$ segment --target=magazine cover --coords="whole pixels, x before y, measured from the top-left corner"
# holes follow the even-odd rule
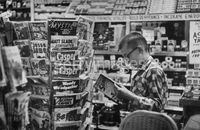
[[[13,42],[16,47],[17,45],[20,51],[20,56],[23,57],[30,57],[31,56],[31,52],[29,40],[17,40],[13,41]]]
[[[7,124],[10,130],[11,129],[16,130],[20,129],[24,129],[27,127],[25,126],[29,124],[28,107],[28,105],[30,97],[31,92],[27,92],[17,91],[19,92],[11,93],[7,93],[5,96],[6,106]]]
[[[69,123],[54,123],[54,130],[79,130],[80,127],[82,123],[81,121],[72,121]]]
[[[59,20],[51,20],[48,25],[50,29],[50,35],[59,35],[72,36],[76,36],[77,34],[77,29],[78,23],[77,21],[73,21]]]
[[[49,113],[45,111],[38,110],[34,108],[30,107],[30,120],[31,128],[34,130],[49,130],[50,128],[50,120],[51,118]]]
[[[32,53],[33,58],[48,58],[48,52],[49,54],[48,49],[48,41],[46,40],[35,40],[30,42],[31,50],[31,51],[33,54]]]
[[[5,46],[7,47],[3,47],[2,50],[3,61],[5,66],[5,72],[7,73],[7,77],[11,86],[12,89],[15,90],[15,87],[19,86],[26,83],[27,81],[25,71],[23,69],[22,61],[21,59],[19,50],[17,46]]]
[[[50,91],[51,93],[50,88],[48,84],[49,83],[47,83],[42,80],[40,79],[42,78],[33,78],[29,79],[29,87],[31,87],[31,91],[32,95],[38,96],[36,95],[41,96],[51,97],[50,96]]]
[[[43,59],[37,58],[31,58],[30,61],[32,70],[32,74],[34,75],[45,76],[43,77],[48,77],[49,75],[50,64],[48,59],[41,58]]]
[[[14,29],[17,37],[17,40],[22,40],[29,39],[30,35],[29,37],[29,33],[28,22],[13,22]]]
[[[2,56],[1,47],[0,48],[0,87],[7,85],[6,84],[6,77],[4,67]]]
[[[76,50],[78,47],[78,40],[77,36],[51,36],[51,46],[50,44],[51,50]]]
[[[89,41],[83,40],[79,40],[78,43],[79,41],[78,51],[79,55],[78,53],[80,59],[81,58],[85,58],[92,57],[93,56],[93,52],[92,43],[87,42]]]
[[[47,40],[48,37],[47,22],[41,22],[43,21],[39,22],[30,22],[28,23],[30,32],[31,40]]]
[[[30,62],[30,58],[28,57],[21,57],[22,62],[23,66],[23,68],[25,71],[27,76],[31,76],[32,75],[32,71]]]
[[[122,103],[122,99],[119,99],[117,96],[118,92],[116,90],[118,89],[115,89],[115,82],[116,84],[118,83],[114,81],[110,78],[109,78],[106,76],[102,74],[101,73],[97,80],[94,86],[94,87],[103,92],[106,97],[108,97],[108,98],[116,103],[120,103],[120,104]]]

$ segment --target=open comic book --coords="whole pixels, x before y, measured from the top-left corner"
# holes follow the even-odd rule
[[[114,102],[120,104],[122,104],[122,99],[121,99],[117,97],[118,95],[117,89],[115,89],[116,86],[114,85],[118,83],[116,82],[110,78],[109,78],[106,76],[102,74],[101,73],[97,80],[94,86],[96,88],[102,92],[103,92],[105,96]]]

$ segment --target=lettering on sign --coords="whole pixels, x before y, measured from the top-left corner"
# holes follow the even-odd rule
[[[78,24],[78,22],[76,21],[60,21],[53,20],[49,21],[50,34],[53,35],[65,35],[72,36],[76,36],[76,33],[78,32],[76,32]]]
[[[63,97],[55,97],[55,105],[58,106],[70,106],[74,104],[75,97],[65,96],[61,96]]]
[[[53,86],[54,90],[66,90],[78,88],[79,84],[79,80],[78,79],[76,80],[72,80],[66,81],[68,80],[64,81],[55,81],[53,82]]]

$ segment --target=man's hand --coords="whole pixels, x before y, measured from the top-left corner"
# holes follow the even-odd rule
[[[117,90],[115,90],[117,94],[118,99],[119,98],[123,98],[129,100],[138,100],[139,102],[140,98],[140,97],[130,91],[125,87],[124,86],[119,84],[115,84],[115,89]]]

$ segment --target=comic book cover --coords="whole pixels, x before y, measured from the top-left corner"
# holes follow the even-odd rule
[[[31,58],[30,61],[32,70],[32,74],[34,75],[38,75],[46,77],[50,76],[49,75],[50,64],[48,59],[40,58],[42,59],[38,58]]]
[[[50,121],[51,119],[50,115],[47,111],[43,111],[30,107],[30,123],[33,130],[49,130],[50,128]]]
[[[17,45],[20,51],[20,56],[23,57],[30,57],[31,55],[30,43],[29,40],[17,40],[13,41],[13,42],[16,47]]]
[[[6,78],[4,66],[2,57],[1,46],[0,48],[0,87],[7,85],[6,84]]]
[[[48,41],[46,40],[33,40],[35,41],[31,41],[30,44],[32,55],[33,58],[48,58],[48,52],[49,54],[48,49]]]
[[[29,39],[30,35],[29,37],[30,32],[29,34],[28,22],[13,22],[14,29],[17,37],[17,40],[22,40]]]
[[[47,26],[47,22],[39,21],[41,22],[30,22],[28,23],[30,32],[31,40],[47,40],[48,36]]]
[[[28,104],[30,99],[30,92],[25,92],[20,91],[16,92],[11,92],[6,94],[5,96],[6,106],[7,124],[10,130],[11,129],[24,129],[27,127],[25,126],[29,124],[28,108]]]
[[[21,57],[22,62],[23,66],[23,68],[25,71],[27,76],[31,76],[32,74],[32,70],[30,62],[30,58],[28,57]]]
[[[7,78],[9,79],[9,83],[10,83],[12,89],[15,90],[15,87],[19,86],[26,83],[27,81],[25,72],[23,68],[22,61],[21,59],[19,50],[17,46],[6,46],[2,48],[2,52],[3,60],[5,67],[5,71],[7,74]]]
[[[120,104],[122,103],[122,99],[119,99],[117,90],[119,89],[115,89],[116,86],[114,85],[118,83],[114,81],[110,78],[109,78],[106,76],[102,74],[100,74],[94,86],[94,87],[103,92],[105,96],[109,98],[111,100],[117,103],[121,103]]]

